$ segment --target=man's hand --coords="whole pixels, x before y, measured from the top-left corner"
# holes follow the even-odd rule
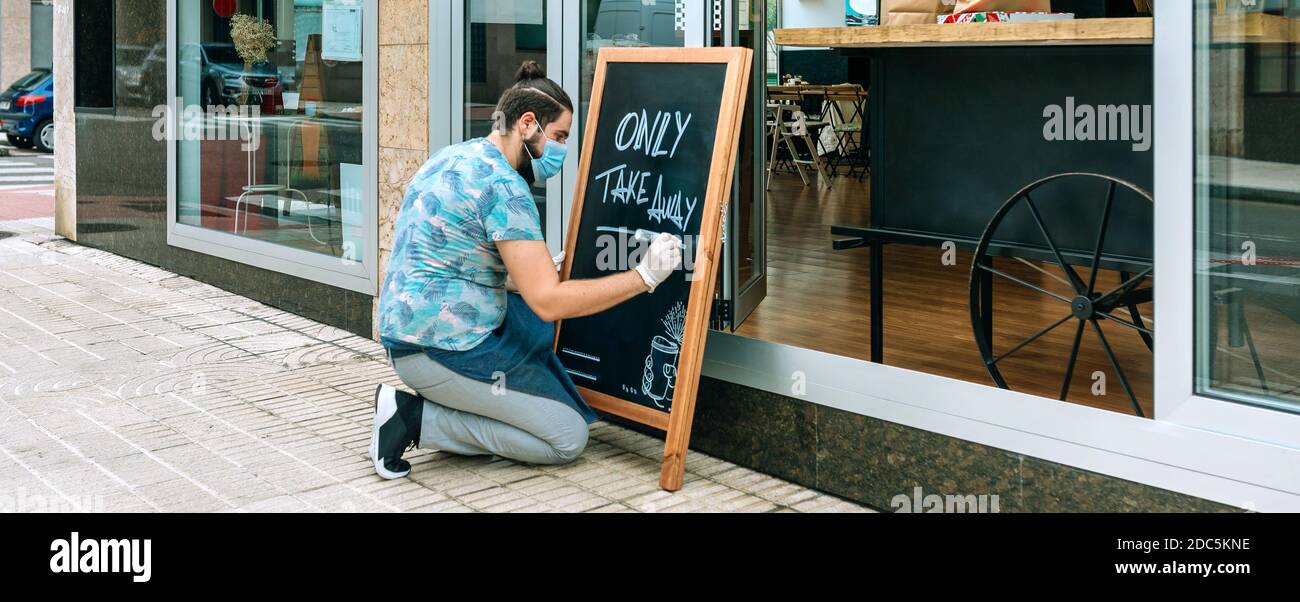
[[[642,278],[647,288],[652,292],[674,272],[682,264],[681,239],[669,233],[660,233],[651,242],[649,249],[636,269]]]

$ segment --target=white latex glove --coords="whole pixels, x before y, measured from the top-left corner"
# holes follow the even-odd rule
[[[561,270],[565,255],[565,251],[561,251],[559,254],[552,257],[553,263],[557,272]],[[506,290],[510,292],[518,292],[518,289],[508,272],[505,284]]]
[[[657,286],[663,282],[682,264],[681,239],[669,233],[660,233],[652,240],[648,249],[640,264],[635,268],[651,292],[655,290]]]

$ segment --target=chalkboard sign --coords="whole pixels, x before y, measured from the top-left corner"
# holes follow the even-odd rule
[[[565,278],[595,278],[635,268],[648,248],[649,239],[663,231],[679,236],[683,242],[683,266],[651,294],[644,294],[596,315],[566,320],[557,326],[556,352],[589,404],[599,410],[667,431],[661,486],[671,491],[680,488],[720,250],[723,211],[730,189],[751,53],[744,48],[607,48],[600,51],[582,149],[578,180],[566,244]]]

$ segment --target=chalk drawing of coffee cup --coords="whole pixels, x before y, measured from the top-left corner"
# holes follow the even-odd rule
[[[671,401],[675,385],[676,369],[676,364],[680,350],[679,344],[662,336],[655,336],[651,343],[651,351],[646,359],[642,383],[642,392],[653,399],[658,407],[665,408],[664,400]]]

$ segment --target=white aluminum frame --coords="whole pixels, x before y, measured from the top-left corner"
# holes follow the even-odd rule
[[[1155,259],[1160,286],[1156,287],[1156,305],[1163,328],[1157,330],[1156,348],[1164,351],[1156,354],[1156,417],[1160,420],[1276,444],[1288,448],[1300,448],[1300,414],[1197,395],[1194,390],[1196,335],[1194,278],[1196,210],[1194,200],[1208,194],[1208,183],[1196,184],[1196,173],[1208,173],[1208,159],[1197,163],[1196,147],[1208,148],[1208,132],[1197,128],[1196,82],[1209,75],[1206,61],[1196,62],[1192,50],[1197,36],[1193,3],[1165,1],[1157,23],[1156,131],[1156,152],[1161,153],[1157,163],[1155,187],[1168,202],[1156,204]],[[1209,39],[1207,29],[1200,39]]]
[[[167,144],[167,241],[169,245],[373,296],[377,295],[378,209],[378,136],[378,0],[363,0],[363,41],[366,60],[363,69],[363,112],[362,116],[363,160],[367,182],[361,215],[366,219],[364,253],[360,261],[350,261],[206,228],[177,223],[178,135],[173,130]],[[177,98],[177,0],[167,0],[167,99]],[[169,128],[175,130],[181,118],[173,115]]]
[[[453,26],[456,16],[461,9],[459,2],[441,2],[430,0],[429,5],[429,43],[428,47],[429,83],[428,105],[430,130],[429,145],[430,155],[451,144],[454,138],[453,127],[460,113],[453,110],[458,93],[463,100],[463,90],[458,92],[455,83],[460,79],[452,72],[459,67],[453,62],[453,49],[456,45],[462,28]]]
[[[574,116],[565,164],[560,175],[561,180],[560,203],[548,203],[548,228],[547,237],[549,249],[553,253],[560,252],[566,239],[568,222],[577,185],[583,125],[586,116],[579,111]],[[581,107],[581,69],[583,45],[582,0],[564,0],[560,6],[563,14],[558,18],[562,23],[561,39],[554,47],[561,47],[563,75],[559,81],[576,105]],[[559,211],[555,214],[550,211],[552,207]],[[555,226],[553,237],[551,223]]]

